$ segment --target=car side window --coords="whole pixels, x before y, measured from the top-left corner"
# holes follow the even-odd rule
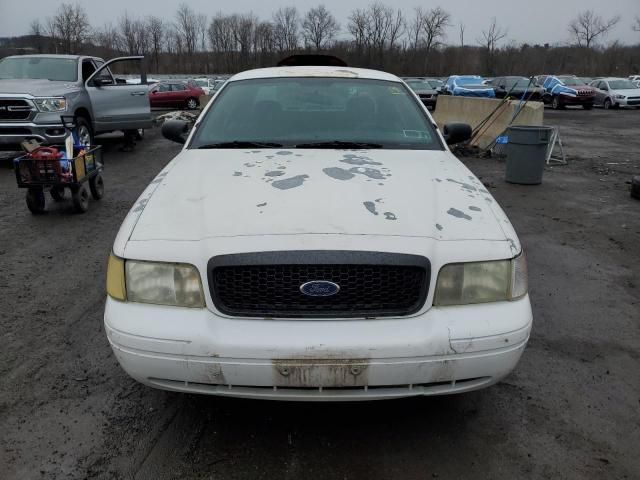
[[[174,91],[184,91],[187,89],[185,85],[184,84],[174,83],[175,84],[171,84],[171,90]]]
[[[83,82],[86,82],[91,75],[95,72],[96,68],[93,63],[90,59],[86,59],[82,61],[82,78]]]
[[[157,87],[157,91],[160,92],[167,92],[171,91],[170,85],[168,84],[161,84]]]
[[[103,84],[115,84],[111,72],[108,67],[103,69],[99,72],[95,78],[101,80]],[[99,69],[104,63],[103,61],[95,60],[93,61],[95,66],[94,70]]]

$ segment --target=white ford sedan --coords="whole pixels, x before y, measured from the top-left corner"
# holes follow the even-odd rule
[[[528,340],[532,323],[525,258],[510,221],[480,181],[451,154],[446,144],[469,138],[470,128],[457,123],[440,131],[419,99],[400,79],[387,73],[353,68],[300,66],[255,70],[235,75],[216,95],[187,135],[186,124],[172,120],[163,127],[164,135],[186,146],[151,182],[124,220],[109,258],[105,328],[110,344],[123,369],[137,381],[161,389],[228,396],[291,400],[365,400],[465,392],[493,385],[514,369]]]

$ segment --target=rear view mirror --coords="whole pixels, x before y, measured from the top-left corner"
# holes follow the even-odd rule
[[[186,140],[189,130],[189,123],[185,121],[181,120],[168,120],[164,122],[161,130],[164,137],[170,140],[180,144],[185,144]]]
[[[448,145],[456,144],[470,139],[472,134],[472,130],[470,124],[460,123],[449,123],[444,126],[443,131],[443,135]]]

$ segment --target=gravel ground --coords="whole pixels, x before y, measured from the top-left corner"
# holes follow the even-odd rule
[[[546,111],[546,123],[560,126],[570,165],[547,168],[542,186],[515,186],[503,182],[504,162],[496,159],[462,159],[484,182],[509,215],[528,253],[534,328],[528,348],[515,372],[502,383],[482,391],[456,396],[350,404],[298,404],[226,399],[155,391],[132,381],[119,367],[109,347],[102,326],[106,258],[121,221],[143,188],[180,148],[160,137],[158,130],[150,132],[134,153],[119,153],[115,139],[106,139],[105,199],[91,203],[88,214],[74,215],[70,203],[49,204],[50,213],[35,218],[28,212],[8,161],[0,165],[0,334],[0,476],[5,479],[99,479],[242,478],[314,479],[465,478],[631,479],[640,478],[640,365],[640,201],[630,199],[628,181],[640,172],[640,111]]]

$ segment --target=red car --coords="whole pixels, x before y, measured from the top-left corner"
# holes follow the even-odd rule
[[[183,81],[173,81],[163,81],[156,84],[151,87],[149,93],[150,104],[152,108],[177,108],[196,109],[200,104],[200,97],[206,93],[199,87]]]

